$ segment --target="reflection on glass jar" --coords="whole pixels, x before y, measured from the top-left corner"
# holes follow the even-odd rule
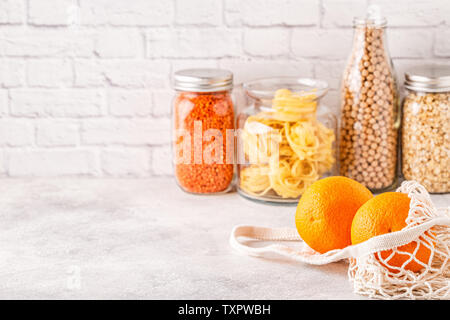
[[[450,192],[450,134],[449,130],[450,124],[450,67],[433,65],[413,68],[405,74],[405,86],[407,90],[403,106],[402,141],[402,173],[407,180],[415,180],[422,184],[431,193],[445,193]]]
[[[231,96],[232,80],[232,74],[228,71],[213,69],[191,69],[177,72],[174,77],[177,93],[174,100],[174,112],[173,116],[174,134],[173,146],[175,167],[175,176],[178,184],[183,190],[191,193],[208,194],[228,191],[233,177],[234,137],[234,110]]]
[[[246,83],[243,86],[247,96],[248,105],[239,115],[237,121],[238,130],[237,139],[238,185],[238,192],[248,198],[259,200],[274,202],[296,203],[307,187],[319,179],[336,173],[336,160],[334,144],[336,135],[336,120],[334,116],[329,114],[320,119],[317,118],[318,101],[327,92],[327,84],[322,81],[308,79],[286,78],[269,78]]]

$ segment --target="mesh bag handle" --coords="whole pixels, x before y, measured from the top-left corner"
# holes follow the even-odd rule
[[[286,245],[276,244],[272,244],[260,247],[254,247],[241,242],[241,237],[262,241],[302,241],[296,229],[290,228],[272,228],[242,225],[235,226],[232,231],[230,238],[230,245],[239,252],[252,256],[261,256],[267,253],[273,253],[288,257],[294,260],[315,265],[321,265],[339,261],[344,259],[361,257],[368,254],[395,248],[410,243],[419,237],[426,231],[436,225],[443,225],[450,226],[450,218],[446,217],[441,217],[433,219],[413,228],[390,233],[374,237],[360,244],[349,246],[343,249],[338,249],[329,251],[323,254],[317,253],[303,242],[300,249],[293,248]]]
[[[345,259],[350,259],[349,276],[354,285],[355,292],[379,298],[446,298],[450,293],[450,272],[449,268],[450,248],[450,208],[442,208],[436,209],[433,205],[428,193],[423,186],[414,181],[406,181],[396,190],[407,194],[411,199],[410,209],[406,220],[407,226],[402,230],[374,237],[362,243],[331,251],[321,254],[308,247],[301,239],[294,228],[272,228],[242,225],[234,226],[229,241],[231,246],[236,250],[244,254],[254,256],[263,256],[269,253],[275,253],[305,263],[316,265],[322,265]],[[415,257],[416,252],[403,252],[398,248],[412,242],[429,247],[432,256],[426,264]],[[387,268],[382,266],[389,266],[389,260],[393,257],[381,258],[380,252],[393,249],[393,253],[406,255],[410,258],[400,267]],[[301,241],[301,246],[296,248],[284,244],[276,243],[260,246],[252,246],[242,241],[244,237],[257,243],[264,241]],[[421,264],[424,268],[418,273],[412,272],[405,267],[411,260]],[[433,246],[428,245],[433,242]]]

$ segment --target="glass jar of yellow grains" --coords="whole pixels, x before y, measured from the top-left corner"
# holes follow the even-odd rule
[[[406,95],[403,105],[402,133],[401,137],[402,145],[402,172],[405,179],[410,180],[415,180],[420,183],[431,193],[450,193],[450,187],[450,66],[440,65],[422,65],[410,69],[405,75],[405,83]]]
[[[307,187],[320,178],[337,174],[335,142],[337,126],[336,118],[328,112],[322,116],[317,115],[318,102],[327,92],[328,87],[326,82],[312,79],[286,78],[267,78],[246,83],[242,86],[246,95],[247,104],[237,118],[237,152],[238,174],[238,193],[247,198],[269,202],[284,203],[296,203]]]

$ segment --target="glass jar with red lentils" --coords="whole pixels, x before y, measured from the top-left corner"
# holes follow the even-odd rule
[[[176,92],[173,104],[173,154],[176,183],[186,192],[198,194],[211,194],[230,191],[234,170],[234,108],[231,93],[233,85],[233,76],[230,71],[218,69],[188,69],[177,71],[174,75],[174,88]]]

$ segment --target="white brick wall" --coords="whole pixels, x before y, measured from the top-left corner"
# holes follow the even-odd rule
[[[340,78],[351,46],[353,16],[363,14],[368,3],[377,3],[381,5],[391,27],[388,32],[390,50],[401,82],[404,70],[415,64],[431,62],[450,64],[450,0],[206,0],[0,0],[0,176],[8,177],[39,176],[141,177],[171,174],[170,135],[171,97],[170,74],[179,69],[194,67],[222,67],[233,71],[237,83],[260,77],[282,75],[320,78],[329,81],[331,90],[324,100],[334,113],[338,112]]]

